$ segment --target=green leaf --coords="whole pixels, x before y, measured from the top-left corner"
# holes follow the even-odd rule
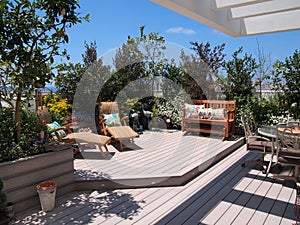
[[[67,34],[65,34],[64,37],[65,42],[68,43],[69,42],[69,38]]]
[[[83,17],[83,18],[85,21],[90,22],[90,14],[88,14]]]

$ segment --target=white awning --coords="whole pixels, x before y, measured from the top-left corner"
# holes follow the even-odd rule
[[[296,30],[300,30],[300,0],[151,0],[151,1],[163,6],[188,17],[194,20],[218,30],[234,37],[277,32]]]

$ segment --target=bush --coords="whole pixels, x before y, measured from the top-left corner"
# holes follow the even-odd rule
[[[40,133],[42,131],[46,132],[46,125],[42,124],[38,117],[36,113],[24,110],[21,111],[21,126],[22,132],[21,137],[19,142],[17,144],[15,131],[16,125],[14,118],[14,110],[11,108],[4,108],[0,116],[0,131],[0,162],[16,160],[16,159],[33,155],[39,154],[45,152],[45,146],[48,140],[47,135],[42,139]]]
[[[158,99],[157,103],[154,106],[153,111],[155,116],[158,116],[163,118],[170,128],[180,129],[181,128],[182,120],[182,116],[183,116],[182,112],[184,105],[185,99],[184,101],[183,92],[178,92],[180,93],[171,100],[173,101],[168,101],[164,99]]]

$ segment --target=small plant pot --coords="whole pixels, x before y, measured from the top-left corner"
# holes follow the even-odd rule
[[[57,184],[55,182],[51,181],[46,181],[41,183],[36,186],[39,197],[42,210],[42,211],[47,212],[53,210],[53,209],[55,205],[55,200]]]

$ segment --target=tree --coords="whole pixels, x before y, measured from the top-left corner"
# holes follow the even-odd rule
[[[250,55],[246,54],[242,57],[239,56],[243,51],[242,46],[236,51],[232,54],[233,59],[228,61],[224,62],[224,68],[228,76],[224,77],[219,76],[219,80],[221,85],[221,88],[225,96],[225,100],[236,100],[236,104],[238,107],[236,111],[236,118],[235,122],[238,126],[240,120],[240,116],[245,113],[248,109],[248,102],[252,100],[253,92],[253,78],[255,74],[257,66],[255,59]]]
[[[281,100],[281,106],[286,107],[288,111],[293,111],[295,117],[298,118],[299,112],[300,100],[300,94],[299,90],[300,84],[300,52],[296,49],[292,56],[286,57],[285,62],[278,61],[274,64],[272,72],[273,76],[274,90],[278,92],[280,96]],[[282,95],[281,93],[282,90]]]
[[[143,80],[145,82],[149,81],[149,87],[152,88],[152,95],[154,95],[154,91],[157,85],[156,82],[158,77],[160,76],[163,69],[163,65],[166,60],[164,54],[164,50],[166,49],[164,37],[155,32],[150,32],[149,34],[145,34],[144,31],[145,27],[141,25],[140,30],[140,36],[136,37],[132,37],[128,36],[127,41],[122,47],[117,50],[117,53],[113,61],[116,68],[117,72],[122,70],[122,76],[126,75],[126,70],[133,71],[133,69],[137,69],[138,73],[135,73],[135,76],[131,76],[131,81],[135,80],[141,77],[148,78]],[[144,73],[140,73],[143,66]]]
[[[194,55],[188,55],[182,51],[180,57],[181,61],[180,63],[181,67],[184,71],[184,75],[181,82],[186,92],[190,95],[191,99],[206,99],[209,97],[208,90],[210,85],[207,79],[209,73],[209,69],[207,65],[200,59]]]
[[[268,73],[271,67],[270,58],[270,54],[265,55],[264,53],[264,49],[260,47],[259,43],[257,41],[257,50],[258,68],[258,72],[256,76],[257,78],[255,82],[255,86],[258,85],[259,89],[259,95],[260,99],[262,98],[262,94],[261,90],[262,90],[262,82],[270,77]]]
[[[57,94],[62,98],[66,98],[68,101],[68,103],[73,104],[73,101],[75,93],[77,88],[77,84],[79,83],[87,68],[97,61],[97,50],[96,41],[92,42],[89,45],[85,40],[84,44],[85,48],[85,52],[86,53],[82,54],[82,59],[84,63],[73,63],[71,62],[59,64],[57,67],[57,74],[54,80],[55,80],[55,86],[57,89]]]
[[[225,58],[226,54],[223,54],[223,52],[225,48],[225,43],[215,46],[212,50],[209,42],[205,43],[207,44],[201,43],[200,44],[197,42],[191,42],[191,45],[193,45],[192,49],[196,52],[200,59],[204,61],[204,63],[206,63],[212,72],[213,73],[217,73],[218,69],[221,68]]]
[[[97,60],[97,48],[96,41],[94,41],[89,44],[88,44],[85,40],[84,45],[86,49],[84,54],[82,54],[82,56],[85,67],[87,67],[89,66]]]
[[[241,47],[236,51],[232,54],[233,59],[224,63],[224,67],[228,77],[223,78],[222,90],[223,90],[227,100],[231,100],[235,98],[240,98],[244,99],[248,96],[253,96],[253,84],[252,80],[254,76],[257,66],[255,59],[251,55],[245,54],[242,59],[239,56],[243,51],[242,47]]]
[[[211,98],[215,98],[215,92],[216,86],[215,82],[219,68],[221,68],[223,62],[226,55],[222,53],[226,45],[224,43],[220,45],[216,46],[212,49],[209,42],[205,43],[207,44],[195,42],[189,42],[194,47],[190,48],[196,52],[196,56],[192,55],[188,56],[183,53],[181,54],[181,58],[182,64],[191,77],[197,80],[200,85],[202,90],[200,94],[193,93],[194,98],[200,99]],[[190,88],[196,85],[194,84],[190,83]]]
[[[73,104],[73,101],[74,97],[77,87],[77,83],[79,82],[83,75],[86,69],[85,68],[81,63],[74,63],[71,62],[67,63],[63,63],[58,65],[57,68],[57,74],[54,80],[55,80],[55,86],[57,89],[56,93],[58,94],[60,98],[66,98],[68,101],[68,103]]]
[[[69,38],[66,32],[68,28],[81,22],[83,19],[88,20],[88,15],[82,19],[76,9],[80,8],[77,0],[65,0],[49,1],[38,0],[34,1],[26,0],[13,1],[5,0],[0,3],[1,18],[0,23],[1,30],[0,35],[0,49],[1,75],[8,74],[8,79],[6,83],[10,91],[10,96],[2,96],[2,98],[8,98],[12,96],[16,96],[15,114],[15,119],[17,123],[17,139],[19,142],[21,134],[20,120],[21,96],[30,97],[36,81],[44,84],[52,79],[54,75],[53,70],[54,57],[61,56],[67,56],[66,50],[61,50],[60,45],[68,43]]]

